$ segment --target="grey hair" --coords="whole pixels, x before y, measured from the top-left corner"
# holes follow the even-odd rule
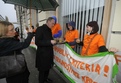
[[[49,21],[54,20],[54,18],[50,17],[49,16],[46,22],[47,23]]]

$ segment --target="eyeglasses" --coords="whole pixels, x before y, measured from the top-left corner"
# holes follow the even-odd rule
[[[11,32],[15,31],[13,27],[11,30],[8,31],[13,31]]]

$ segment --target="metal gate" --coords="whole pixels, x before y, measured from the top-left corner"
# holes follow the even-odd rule
[[[65,24],[69,21],[75,21],[76,25],[76,28],[79,32],[79,36],[81,40],[82,41],[86,32],[85,28],[87,23],[91,21],[97,21],[99,26],[99,32],[97,33],[101,33],[103,17],[104,11],[104,6],[105,8],[104,4],[105,0],[59,0],[59,3],[61,3],[60,5],[61,7],[59,11],[59,13],[61,17],[59,17],[60,21],[63,26],[62,25],[63,29],[62,27],[63,31],[63,37],[66,31]],[[80,52],[81,47],[80,46],[76,46],[75,52],[76,51],[77,53],[81,53]]]

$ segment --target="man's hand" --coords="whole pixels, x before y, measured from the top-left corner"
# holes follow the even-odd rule
[[[53,44],[53,45],[57,43],[55,40],[51,40],[51,44]]]

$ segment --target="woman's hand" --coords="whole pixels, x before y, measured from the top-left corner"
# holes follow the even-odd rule
[[[80,39],[76,39],[76,43],[80,43],[82,41]]]
[[[111,52],[114,52],[115,53],[119,51],[118,49],[112,47],[108,50]]]

